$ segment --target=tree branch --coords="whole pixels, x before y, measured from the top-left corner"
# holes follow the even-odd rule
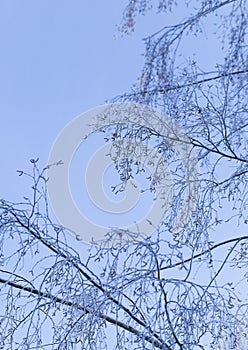
[[[223,78],[224,77],[231,76],[248,73],[248,69],[244,69],[246,70],[234,71],[236,72],[225,73],[209,78],[202,79],[197,81],[184,84],[180,84],[173,86],[169,86],[165,88],[156,89],[152,90],[145,90],[138,92],[136,92],[129,94],[118,96],[121,97],[130,97],[139,95],[150,94],[155,94],[157,93],[164,94],[170,91],[181,89],[192,86],[197,85],[211,81]]]
[[[193,255],[193,256],[182,261],[174,264],[165,266],[166,267],[161,267],[160,270],[165,270],[183,265],[184,264],[190,262],[195,259],[200,257],[209,252],[212,251],[221,246],[224,245],[235,242],[239,243],[240,241],[248,239],[248,235],[247,235],[236,238],[233,238],[219,243],[214,245],[207,250],[204,251],[200,253]]]
[[[70,260],[71,264],[81,273],[83,277],[85,277],[88,281],[92,283],[92,285],[98,289],[107,296],[107,298],[129,315],[131,318],[141,326],[148,330],[157,340],[163,344],[164,343],[162,339],[153,331],[150,328],[146,323],[142,321],[138,318],[125,306],[120,302],[111,296],[109,291],[106,290],[102,285],[98,283],[86,272],[71,259]],[[35,231],[31,228],[22,222],[19,218],[14,212],[10,210],[11,213],[15,218],[20,226],[24,229],[25,229],[33,236],[37,239],[48,248],[56,254],[67,260],[68,260],[68,256],[63,252],[53,246],[43,238],[41,237],[40,233]],[[169,349],[168,345],[165,349]]]
[[[0,278],[0,283],[10,286],[16,289],[22,290],[24,291],[40,297],[47,298],[54,301],[67,306],[71,307],[75,307],[80,310],[87,314],[91,314],[93,313],[90,309],[74,303],[70,301],[51,295],[51,294],[40,291],[37,289],[21,285],[15,282],[6,280],[7,279]],[[148,342],[152,344],[157,348],[165,350],[173,350],[166,344],[162,343],[156,339],[152,339],[152,337],[145,335],[141,332],[134,328],[122,322],[108,316],[102,313],[96,314],[94,310],[94,316],[104,320],[111,324],[119,327],[133,334],[134,334]]]

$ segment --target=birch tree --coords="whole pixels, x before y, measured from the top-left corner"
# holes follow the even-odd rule
[[[145,39],[144,66],[139,78],[130,91],[113,99],[114,105],[126,104],[160,110],[171,118],[171,123],[161,117],[158,121],[159,128],[139,115],[136,123],[125,122],[117,117],[117,124],[104,128],[100,120],[98,125],[111,147],[110,155],[120,176],[120,182],[112,185],[115,192],[123,191],[136,175],[144,173],[143,158],[137,159],[137,149],[127,145],[138,145],[144,154],[147,145],[152,146],[169,169],[173,187],[172,200],[167,215],[157,228],[150,222],[154,233],[146,235],[137,227],[138,240],[122,227],[113,228],[100,244],[91,244],[84,255],[72,247],[69,229],[52,220],[47,195],[48,178],[47,169],[39,170],[38,159],[31,161],[33,169],[31,175],[18,170],[19,176],[29,176],[33,193],[18,204],[2,199],[0,205],[1,268],[0,272],[1,292],[0,345],[2,349],[159,349],[167,350],[226,349],[244,349],[247,345],[248,310],[247,293],[248,242],[247,225],[247,163],[247,107],[248,85],[247,31],[248,5],[246,0],[209,0],[177,2],[173,0],[129,0],[118,30],[125,35],[132,34],[140,15],[147,15],[154,10],[165,16],[165,26]],[[200,65],[191,46],[192,54],[184,51],[191,42],[204,41],[206,37],[222,50],[217,62],[207,70]],[[187,172],[197,174],[191,182],[194,190],[194,207],[187,219],[180,217],[180,228],[175,231],[175,223],[188,190]],[[186,172],[184,154],[176,148],[178,143],[187,145],[196,156],[197,161]],[[157,167],[155,172],[149,176],[147,190],[156,195],[164,168]],[[183,9],[185,16],[179,23],[167,26],[166,18]],[[182,132],[170,138],[165,132],[174,122]],[[121,244],[110,245],[117,236]],[[213,61],[211,52],[205,52]]]

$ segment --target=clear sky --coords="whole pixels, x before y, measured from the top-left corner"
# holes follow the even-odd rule
[[[0,68],[0,112],[1,118],[0,141],[0,160],[1,164],[0,181],[0,196],[15,199],[18,193],[23,195],[22,182],[16,175],[16,169],[29,169],[29,158],[40,157],[42,167],[46,164],[50,148],[61,129],[72,119],[87,109],[92,108],[121,93],[126,92],[137,77],[142,64],[142,57],[143,43],[135,37],[113,39],[116,32],[116,26],[120,21],[125,1],[86,1],[76,0],[72,2],[61,0],[50,1],[14,0],[10,1],[4,0],[0,2],[0,41],[1,45]]]

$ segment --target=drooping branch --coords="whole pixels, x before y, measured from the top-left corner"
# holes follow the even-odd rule
[[[162,94],[166,94],[166,93],[171,91],[178,90],[192,86],[196,86],[201,84],[220,79],[225,77],[239,75],[248,73],[248,69],[237,71],[227,73],[223,73],[219,75],[217,75],[213,77],[202,79],[195,81],[189,82],[184,84],[180,84],[173,86],[169,86],[164,88],[160,88],[151,90],[142,90],[128,94],[117,96],[116,99],[119,99],[125,97],[133,97],[141,95],[147,95]]]
[[[93,312],[88,308],[74,303],[68,300],[63,299],[45,292],[43,292],[35,288],[24,286],[15,282],[6,279],[0,278],[0,283],[31,294],[37,296],[44,298],[49,299],[58,303],[64,305],[71,307],[75,307],[76,309],[80,310],[86,314],[93,314]],[[152,344],[157,348],[165,350],[172,350],[172,348],[163,342],[163,343],[156,339],[144,334],[133,327],[102,313],[96,313],[94,309],[94,316],[104,320],[111,324],[119,327],[127,331]]]
[[[190,137],[190,141],[193,146],[196,147],[202,148],[208,151],[208,152],[217,154],[221,156],[222,157],[227,158],[232,160],[236,160],[244,163],[248,163],[248,159],[238,157],[237,155],[232,153],[233,154],[228,154],[223,152],[219,149],[218,148],[216,144],[215,148],[211,148],[205,145],[200,141]]]
[[[196,254],[191,257],[177,263],[168,265],[160,268],[160,270],[166,270],[184,265],[185,264],[203,256],[208,253],[214,250],[219,247],[235,242],[235,245],[240,242],[244,240],[248,240],[248,235],[244,235],[246,236],[243,236],[226,240],[221,242],[214,245],[208,249],[203,251],[203,252]]]
[[[97,282],[86,272],[72,259],[68,259],[68,257],[65,253],[54,246],[41,236],[39,232],[36,231],[20,220],[20,219],[13,210],[10,210],[11,213],[15,218],[17,222],[21,227],[29,232],[33,236],[54,253],[59,256],[60,256],[64,259],[69,260],[72,265],[81,273],[83,277],[87,280],[95,287],[99,290],[112,302],[119,307],[126,313],[138,324],[143,327],[151,333],[153,337],[157,339],[161,344],[164,344],[163,340],[159,336],[156,332],[152,331],[150,327],[146,323],[142,321],[137,317],[124,305],[113,297],[111,296],[111,292],[106,290],[101,284]],[[162,346],[167,346],[165,349],[169,349],[169,348],[166,344]]]

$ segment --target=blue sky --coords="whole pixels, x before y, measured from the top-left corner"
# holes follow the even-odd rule
[[[40,165],[45,166],[49,151],[57,135],[70,120],[87,110],[96,106],[117,95],[128,91],[139,75],[143,62],[142,54],[144,50],[142,38],[160,28],[165,21],[163,15],[149,16],[139,19],[135,34],[124,38],[116,35],[126,1],[77,0],[70,2],[63,0],[22,0],[2,0],[0,4],[0,41],[1,45],[0,68],[0,94],[1,98],[0,109],[1,122],[0,137],[0,160],[1,164],[0,181],[0,191],[1,197],[12,199],[23,195],[23,180],[17,177],[16,169],[30,170],[29,159],[36,157],[41,159]],[[180,11],[166,18],[166,24],[175,23],[179,17],[183,18],[185,14]],[[198,51],[202,51],[201,40],[196,44],[192,42],[194,49],[198,46]],[[208,55],[206,62],[212,59]]]
[[[115,40],[116,26],[119,22],[125,1],[75,1],[71,2],[58,0],[52,1],[30,0],[20,1],[0,1],[0,32],[1,54],[0,60],[1,132],[0,141],[1,157],[0,190],[1,196],[15,199],[17,194],[23,195],[22,183],[16,175],[16,169],[29,169],[29,158],[40,157],[42,167],[46,162],[51,146],[61,129],[72,119],[79,114],[102,103],[118,94],[128,90],[137,77],[142,64],[142,57],[143,43],[134,36]]]

